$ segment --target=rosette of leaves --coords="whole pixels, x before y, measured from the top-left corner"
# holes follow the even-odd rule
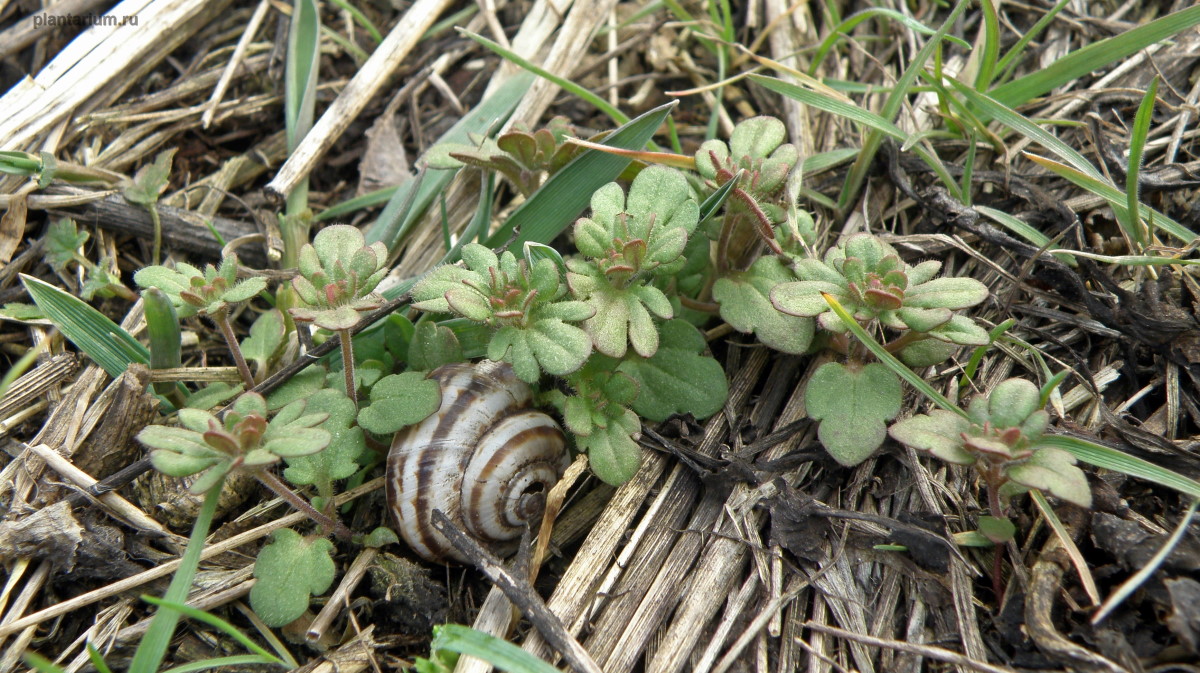
[[[227,309],[232,304],[248,300],[266,288],[267,282],[263,277],[252,277],[237,281],[238,259],[236,253],[231,253],[223,258],[219,266],[207,265],[203,271],[185,262],[176,262],[173,269],[157,265],[143,268],[135,274],[134,280],[142,288],[154,287],[164,292],[171,300],[181,318],[199,315],[215,317]]]
[[[535,382],[543,371],[555,375],[564,375],[579,369],[591,354],[591,339],[581,328],[570,324],[592,317],[593,309],[583,302],[568,298],[566,285],[562,283],[558,266],[551,258],[542,258],[531,264],[507,251],[499,256],[482,244],[468,244],[462,249],[463,267],[447,265],[436,269],[411,290],[415,308],[431,312],[452,313],[495,328],[488,346],[487,358],[509,362],[520,379]]]
[[[237,469],[257,470],[280,460],[314,453],[326,447],[331,439],[330,431],[317,427],[329,417],[327,413],[305,413],[306,401],[296,401],[280,410],[271,421],[267,420],[267,404],[264,398],[255,392],[240,396],[222,421],[207,411],[185,408],[179,411],[179,426],[152,425],[145,428],[136,436],[138,440],[152,449],[150,457],[155,468],[169,476],[184,477],[203,472],[190,487],[193,493],[203,493],[221,483],[228,473]]]
[[[692,196],[685,177],[677,170],[661,166],[650,166],[640,172],[631,184],[627,198],[619,183],[609,183],[592,194],[590,217],[579,218],[574,227],[576,245],[583,258],[569,258],[567,278],[573,296],[594,308],[594,315],[583,322],[583,327],[591,337],[597,351],[612,357],[623,357],[629,345],[641,356],[650,357],[658,350],[659,336],[652,314],[662,319],[673,318],[673,308],[667,296],[651,283],[656,276],[667,276],[679,271],[686,262],[683,251],[698,222],[700,208]]]
[[[367,246],[361,230],[349,225],[333,225],[324,228],[315,236],[313,242],[302,247],[299,254],[299,275],[292,280],[293,287],[300,298],[307,306],[288,309],[294,319],[334,331],[348,330],[358,322],[360,313],[376,309],[384,303],[384,297],[373,291],[386,274],[387,248],[381,241]]]
[[[575,438],[579,450],[587,453],[592,470],[601,480],[613,485],[620,485],[629,480],[640,467],[642,450],[635,440],[640,436],[641,424],[637,414],[628,407],[639,395],[638,383],[624,372],[614,371],[618,361],[597,354],[580,371],[568,377],[568,383],[576,394],[569,396],[555,389],[547,394],[548,401],[558,409],[567,428]]]
[[[447,143],[435,147],[429,163],[430,167],[451,169],[468,165],[501,173],[526,197],[536,191],[545,178],[555,173],[569,162],[578,151],[578,146],[566,142],[574,133],[567,119],[559,116],[551,120],[546,127],[533,132],[518,128],[503,133],[494,140],[480,136],[472,136],[474,145]]]
[[[772,305],[787,315],[816,319],[818,326],[834,334],[834,347],[849,356],[848,364],[833,362],[821,366],[807,384],[806,403],[811,417],[821,422],[818,435],[826,449],[841,465],[854,466],[869,457],[886,437],[886,423],[899,413],[903,391],[895,374],[880,363],[863,364],[860,353],[854,350],[845,324],[830,307],[825,295],[832,297],[864,328],[876,323],[904,333],[884,346],[911,366],[931,365],[946,359],[958,345],[984,345],[989,335],[969,318],[953,311],[976,305],[987,297],[988,291],[979,281],[967,278],[934,278],[942,264],[933,260],[911,266],[902,261],[894,248],[865,232],[851,236],[843,244],[826,252],[823,261],[807,257],[796,262],[794,272],[803,280],[779,284],[769,292]]]
[[[836,334],[844,333],[847,327],[830,308],[823,295],[831,295],[862,325],[876,321],[888,328],[911,331],[946,343],[958,345],[986,345],[988,333],[967,317],[953,312],[979,304],[989,295],[983,283],[970,278],[936,277],[942,262],[931,260],[912,266],[904,262],[890,245],[867,233],[849,236],[842,244],[827,251],[823,260],[804,258],[795,263],[794,272],[801,280],[777,285],[769,294],[773,305],[786,315],[815,317],[820,327]],[[905,350],[922,339],[910,334],[892,347],[900,349],[900,358],[905,359]],[[952,349],[944,352],[942,359],[949,356]]]
[[[894,439],[915,449],[925,451],[950,463],[974,466],[988,484],[989,496],[996,503],[1034,488],[1083,507],[1091,507],[1092,498],[1086,477],[1069,452],[1053,447],[1037,446],[1049,422],[1041,392],[1032,382],[1014,377],[998,384],[987,397],[978,396],[969,404],[967,417],[942,409],[911,417],[893,425],[888,432]],[[1002,516],[999,506],[993,506],[993,515]]]
[[[798,149],[786,142],[787,132],[783,123],[775,117],[759,116],[742,121],[735,126],[728,143],[715,139],[704,142],[695,155],[695,168],[713,189],[723,186],[744,171],[744,176],[730,193],[728,213],[721,232],[722,248],[717,257],[723,264],[727,259],[740,266],[740,259],[750,249],[749,242],[741,244],[729,242],[735,232],[750,227],[776,253],[782,252],[771,227],[786,220],[786,211],[780,201],[789,175],[799,159]]]

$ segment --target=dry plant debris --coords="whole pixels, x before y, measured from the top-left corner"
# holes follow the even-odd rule
[[[955,3],[618,2],[614,0],[360,3],[63,0],[53,5],[0,1],[0,369],[8,373],[0,400],[0,673],[28,669],[22,655],[35,651],[73,672],[90,667],[89,642],[119,671],[157,628],[139,595],[164,595],[198,516],[214,521],[186,598],[307,670],[402,670],[441,671],[429,648],[433,625],[471,622],[543,659],[582,670],[643,671],[1123,671],[1195,670],[1200,657],[1200,546],[1189,506],[1200,494],[1200,289],[1193,266],[1200,221],[1200,10],[1187,2]],[[559,517],[507,567],[475,550],[487,573],[425,564],[386,534],[382,483],[366,452],[387,449],[354,425],[354,383],[415,389],[388,370],[399,348],[380,345],[322,401],[341,424],[297,495],[275,475],[258,443],[262,397],[236,433],[245,452],[199,481],[159,475],[136,436],[187,393],[215,414],[251,385],[277,409],[326,383],[300,372],[351,339],[362,355],[377,320],[418,371],[491,349],[530,379],[566,375],[549,396],[607,484],[576,467],[548,497]],[[698,168],[690,183],[657,166],[581,199],[569,232],[499,257],[486,249],[535,239],[539,190],[592,140],[673,100],[679,103],[636,161]],[[266,623],[252,610],[254,558],[271,538],[335,565],[329,596]],[[615,357],[715,362],[728,394],[649,405],[626,385],[670,368],[626,366],[583,381],[570,378],[594,348]],[[83,299],[114,325],[91,335],[104,352],[81,356],[60,315],[31,306],[57,289]],[[172,638],[166,666],[247,652],[226,630],[191,619]],[[450,251],[466,261],[412,291],[425,308],[472,316],[498,330],[493,340],[417,319],[405,289]],[[711,254],[683,246],[708,236],[720,277],[673,306],[651,280]],[[167,258],[179,262],[175,305],[139,301],[134,274]],[[943,435],[954,411],[999,389],[1020,399]],[[862,324],[917,372],[903,387],[851,327]],[[324,249],[291,258],[321,230],[371,253],[343,266]],[[335,542],[301,513],[287,512],[266,484],[359,536]],[[228,329],[192,318],[164,336],[160,315],[185,305],[196,296]],[[344,341],[305,342],[290,323],[334,315]],[[1143,460],[1141,469],[1080,458],[1079,439]],[[720,230],[695,194],[717,193],[746,237]],[[177,362],[122,365],[163,337],[180,345]],[[838,406],[867,381],[885,400],[866,411]],[[945,279],[967,296],[917,300],[917,287]],[[293,285],[297,267],[306,280],[273,311],[256,291]],[[178,474],[200,471],[191,443],[174,438]],[[234,431],[193,428],[210,452]],[[230,359],[223,343],[240,341],[246,362]],[[464,655],[457,671],[490,668]],[[529,75],[507,51],[546,76]],[[541,336],[512,330],[541,323]]]

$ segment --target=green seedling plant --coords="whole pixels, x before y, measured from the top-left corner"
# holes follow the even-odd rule
[[[156,263],[161,258],[162,238],[162,227],[156,204],[168,186],[173,157],[177,149],[173,148],[158,154],[154,162],[141,167],[132,179],[123,184],[123,195],[125,199],[146,209],[150,215],[153,225],[153,246],[151,259]]]
[[[113,260],[105,255],[94,263],[86,257],[82,250],[90,238],[90,232],[78,230],[76,223],[69,217],[48,225],[44,241],[44,259],[60,277],[66,272],[71,264],[77,265],[83,271],[84,281],[80,289],[80,296],[89,302],[93,297],[110,298],[117,297],[130,301],[136,300],[135,294],[121,282]]]
[[[361,231],[349,225],[334,225],[322,229],[314,238],[313,243],[304,245],[299,252],[299,275],[292,280],[292,288],[304,305],[290,308],[289,313],[296,322],[314,323],[317,327],[337,332],[341,341],[346,396],[357,402],[353,353],[350,330],[360,321],[360,313],[376,309],[384,303],[383,297],[373,291],[386,274],[387,247],[378,242],[368,246]]]
[[[936,409],[927,414],[919,414],[895,424],[888,430],[893,439],[914,449],[924,451],[949,463],[973,467],[983,480],[987,490],[989,515],[978,517],[979,532],[996,545],[993,558],[993,590],[998,597],[1002,595],[1001,570],[1002,546],[1014,537],[1017,526],[1004,514],[1012,497],[1032,490],[1047,493],[1084,508],[1091,508],[1092,496],[1085,474],[1076,464],[1076,457],[1066,450],[1041,444],[1050,417],[1043,407],[1049,391],[1044,392],[1026,379],[1011,378],[999,383],[987,397],[980,395],[972,400],[965,415],[945,409]]]
[[[970,278],[936,277],[942,263],[932,260],[909,266],[890,245],[867,233],[849,236],[842,245],[829,249],[822,259],[807,257],[795,260],[794,272],[801,280],[778,284],[770,293],[772,303],[780,312],[797,317],[814,319],[828,341],[828,348],[845,357],[847,363],[831,362],[822,365],[809,380],[805,399],[810,416],[821,423],[818,432],[822,444],[842,465],[853,466],[868,458],[885,439],[886,425],[901,409],[902,393],[899,379],[884,365],[867,361],[869,356],[850,335],[846,324],[830,307],[825,295],[837,300],[863,329],[897,335],[883,346],[910,367],[930,366],[946,360],[960,345],[987,345],[989,335],[970,318],[955,311],[975,306],[988,297],[987,288]]]
[[[219,266],[207,265],[203,271],[184,262],[176,262],[174,268],[151,266],[139,270],[134,277],[135,283],[144,288],[156,287],[170,298],[180,318],[201,315],[208,316],[220,330],[247,388],[254,387],[254,378],[242,353],[230,319],[230,306],[248,300],[266,288],[266,280],[256,276],[238,281],[238,257],[232,253],[223,258]]]

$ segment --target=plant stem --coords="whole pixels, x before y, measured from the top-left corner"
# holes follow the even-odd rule
[[[222,308],[211,317],[221,331],[248,391],[255,387],[253,376],[241,350],[229,319],[228,308]]]
[[[1003,479],[999,473],[999,468],[995,466],[989,466],[984,474],[988,490],[989,509],[993,517],[1000,519],[1004,518],[999,495],[999,489],[1002,484]],[[1003,545],[997,543],[994,548],[993,559],[993,590],[996,597],[997,609],[1003,601],[1004,591],[1002,575]]]
[[[332,531],[339,539],[348,540],[352,538],[352,532],[339,520],[320,512],[290,489],[271,472],[267,470],[260,470],[255,472],[255,476],[261,483],[286,501],[296,509],[309,517],[326,529]]]
[[[342,329],[338,331],[341,344],[341,348],[343,367],[345,378],[346,393],[357,409],[357,403],[352,338],[349,329]]]
[[[201,509],[196,519],[186,548],[164,598],[168,602],[185,603],[199,564],[201,553],[218,504],[224,479],[207,492]],[[160,667],[180,617],[179,611],[164,607],[158,609],[139,645],[128,670],[131,673],[155,673]]]

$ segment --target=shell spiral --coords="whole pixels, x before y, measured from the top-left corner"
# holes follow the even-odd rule
[[[562,428],[547,414],[532,408],[532,391],[506,363],[486,361],[474,364],[452,363],[434,370],[428,377],[439,382],[442,397],[439,410],[421,422],[395,434],[387,459],[386,500],[398,532],[416,553],[431,562],[466,561],[432,525],[432,512],[437,508],[493,552],[504,555],[510,552],[527,525],[536,525],[544,508],[545,494],[560,479],[569,462]]]

